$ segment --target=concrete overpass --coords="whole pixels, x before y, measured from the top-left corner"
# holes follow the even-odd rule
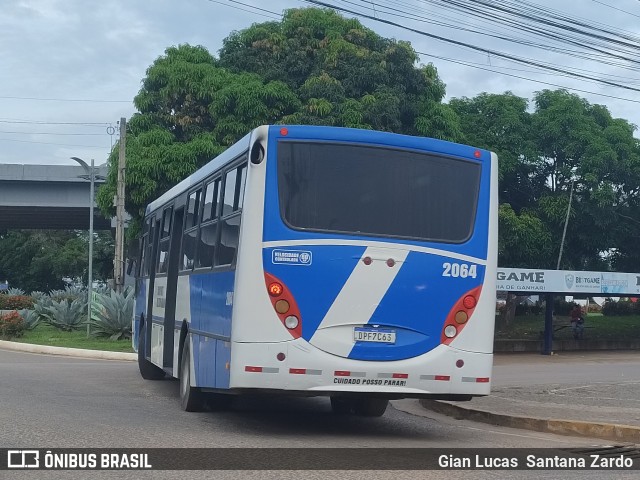
[[[89,226],[89,204],[90,182],[80,177],[86,173],[80,165],[40,165],[0,164],[0,229],[78,229],[87,230]],[[97,208],[94,208],[94,230],[108,230],[111,226],[110,220],[103,217]],[[107,176],[107,164],[96,167],[97,174]],[[101,182],[95,182],[97,187]]]

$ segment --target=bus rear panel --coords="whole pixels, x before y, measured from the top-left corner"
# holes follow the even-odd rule
[[[254,130],[244,200],[239,250],[234,280],[228,387],[235,390],[258,389],[313,395],[372,395],[390,398],[411,397],[453,398],[489,394],[491,379],[497,250],[497,159],[489,152],[443,141],[378,132],[324,127],[274,126]]]

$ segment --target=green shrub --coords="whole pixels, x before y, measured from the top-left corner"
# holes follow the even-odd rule
[[[22,317],[15,311],[8,313],[0,316],[0,338],[7,340],[22,336],[26,328]]]
[[[562,298],[554,298],[554,311],[555,315],[560,315],[565,316],[569,315],[571,311],[577,304],[574,302],[568,302]]]
[[[25,328],[27,330],[32,330],[39,324],[41,317],[39,313],[35,310],[22,309],[18,313],[22,318],[24,322]]]
[[[33,308],[34,302],[32,298],[28,296],[22,295],[10,295],[6,294],[4,295],[0,295],[0,310],[10,310],[29,309]]]
[[[108,294],[97,294],[98,303],[92,303],[92,318],[90,322],[92,335],[104,337],[108,337],[112,340],[126,339],[131,337],[131,332],[134,301],[134,291],[128,288],[123,294],[112,291]]]
[[[601,306],[595,303],[589,303],[588,308],[588,313],[602,313],[603,310]]]
[[[607,299],[602,309],[603,315],[608,316],[617,316],[630,315],[637,312],[639,307],[636,306],[636,304],[629,301],[612,301],[611,299]]]
[[[539,304],[535,304],[531,305],[526,303],[516,304],[515,316],[536,315],[540,315],[543,311],[543,307]]]
[[[86,321],[86,303],[80,300],[75,300],[71,302],[63,300],[59,302],[54,301],[50,306],[43,306],[41,310],[43,319],[48,323],[56,328],[65,331],[70,331],[81,328]]]

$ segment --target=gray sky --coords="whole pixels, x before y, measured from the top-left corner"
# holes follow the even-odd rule
[[[238,0],[241,4],[226,0],[3,0],[0,12],[0,163],[72,164],[68,157],[95,158],[96,165],[104,162],[116,137],[108,134],[108,126],[135,113],[132,101],[149,66],[168,46],[186,43],[203,45],[216,55],[224,38],[231,32],[270,19],[245,5],[253,5],[275,12],[309,5],[299,0]],[[563,67],[580,68],[640,88],[640,73],[624,67],[629,65],[613,66],[507,42],[462,31],[458,28],[444,27],[418,21],[394,18],[384,14],[384,5],[459,26],[475,26],[488,32],[516,34],[489,22],[475,19],[471,15],[457,14],[423,0],[363,1],[326,0],[330,3],[358,10],[441,36]],[[606,105],[615,117],[622,117],[640,126],[640,96],[637,92],[547,73],[479,52],[434,40],[399,28],[363,19],[364,24],[384,36],[410,41],[416,50],[539,81],[592,92],[576,92],[591,102]],[[554,87],[422,55],[422,63],[434,62],[447,86],[448,97],[474,96],[480,92],[501,93],[507,90],[531,99],[534,91]],[[640,36],[640,0],[529,0],[592,22],[599,22]],[[100,125],[57,125],[66,122],[86,122]],[[595,95],[600,94],[634,100],[627,101]],[[529,35],[529,40],[551,43]]]

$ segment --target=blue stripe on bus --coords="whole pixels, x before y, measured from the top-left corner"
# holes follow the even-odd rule
[[[396,277],[371,317],[368,324],[389,327],[396,330],[396,342],[393,346],[368,342],[356,342],[348,357],[352,359],[365,360],[397,360],[410,358],[426,353],[439,345],[442,331],[447,316],[453,305],[466,293],[484,282],[485,266],[476,265],[475,278],[467,276],[467,278],[443,276],[444,271],[443,264],[448,259],[418,252],[410,252]],[[454,260],[448,263],[461,263]]]

